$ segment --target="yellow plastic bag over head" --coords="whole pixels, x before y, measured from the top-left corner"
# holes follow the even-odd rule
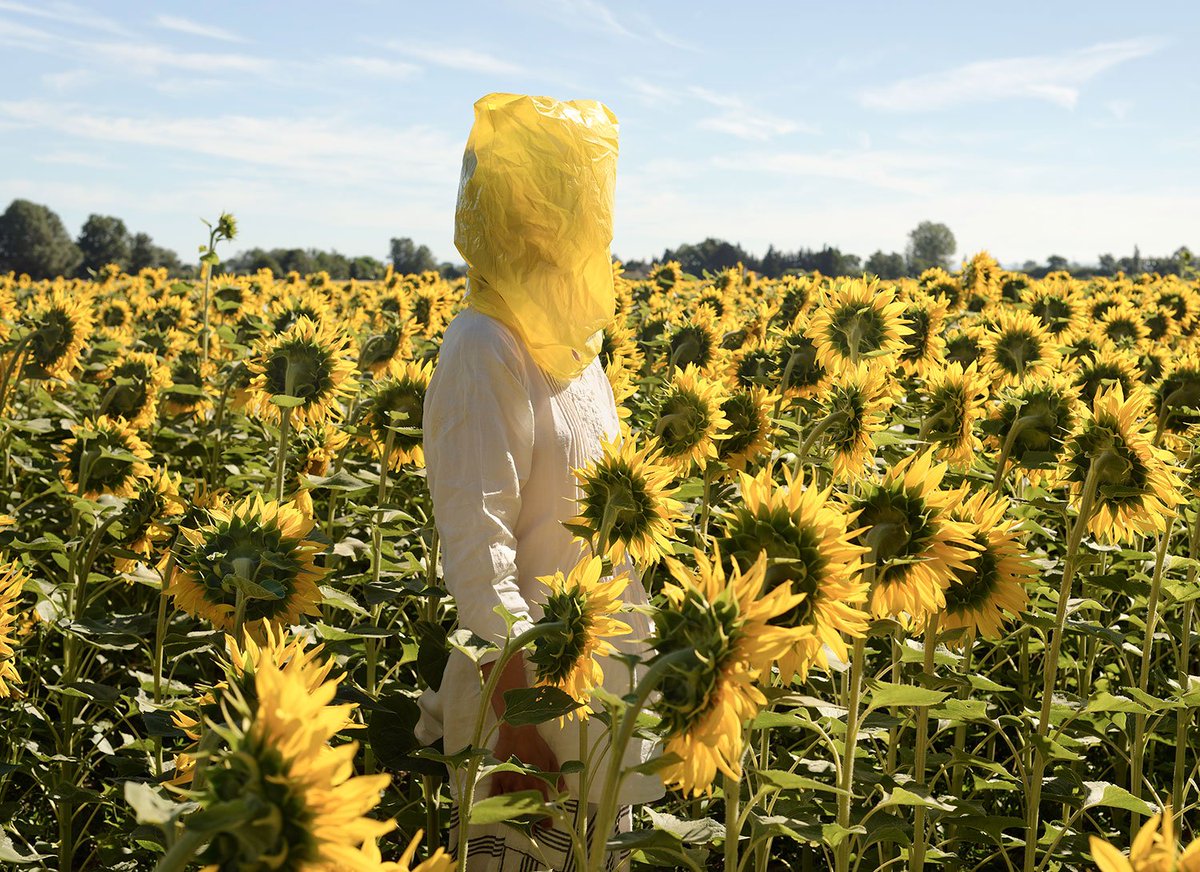
[[[603,329],[615,315],[615,298],[610,252],[618,134],[618,122],[609,108],[594,100],[564,102],[542,97],[495,93],[475,102],[475,120],[465,150],[456,211],[455,245],[468,264],[467,304],[504,322],[519,335],[539,367],[560,378],[576,377],[599,354]]]

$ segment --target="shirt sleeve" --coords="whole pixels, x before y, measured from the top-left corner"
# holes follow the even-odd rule
[[[452,339],[448,334],[426,394],[423,415],[424,442],[427,476],[440,543],[445,584],[457,605],[459,626],[501,647],[508,634],[505,619],[494,610],[500,605],[519,618],[511,632],[514,637],[532,626],[529,610],[517,584],[515,525],[521,509],[521,490],[528,479],[533,447],[534,421],[524,363],[515,338],[501,324],[483,316],[463,322]]]

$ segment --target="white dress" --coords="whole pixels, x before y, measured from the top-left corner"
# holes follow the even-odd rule
[[[511,633],[518,634],[540,619],[546,590],[537,577],[572,568],[582,553],[581,545],[561,523],[575,515],[580,492],[572,471],[602,454],[602,440],[620,438],[617,411],[609,382],[597,358],[575,380],[559,380],[539,368],[516,335],[500,321],[466,307],[448,325],[424,404],[423,421],[426,468],[440,544],[444,581],[457,606],[459,625],[500,646],[507,636],[505,620],[493,610],[500,605],[519,618]],[[448,755],[469,745],[481,699],[480,669],[465,655],[453,648],[439,690],[422,694],[418,739],[428,743],[441,736]],[[537,727],[560,763],[580,758],[577,721],[555,719]],[[651,802],[664,794],[658,776],[633,773],[626,777],[618,798],[622,805]],[[621,614],[634,632],[613,642],[622,651],[643,653],[652,628],[646,616],[636,613]],[[628,668],[622,663],[601,658],[605,689],[619,695],[628,692]],[[634,738],[624,756],[627,767],[647,761],[656,751],[655,742]],[[632,577],[623,599],[644,606],[648,597],[636,572],[626,563]],[[604,759],[594,762],[588,800],[598,802],[602,788]],[[593,719],[589,721],[590,745],[602,735],[603,725]],[[577,776],[565,778],[571,795],[578,797]],[[481,783],[477,798],[486,796],[486,785]]]

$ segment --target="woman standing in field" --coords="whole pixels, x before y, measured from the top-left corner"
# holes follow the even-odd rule
[[[598,355],[602,328],[614,317],[615,298],[609,250],[617,143],[617,122],[607,107],[593,101],[559,102],[547,98],[492,94],[475,103],[476,119],[465,151],[456,217],[456,245],[469,265],[466,306],[447,328],[423,409],[424,448],[446,586],[457,604],[459,626],[499,646],[540,619],[546,590],[538,577],[569,572],[588,549],[562,525],[577,513],[578,487],[572,471],[599,456],[604,440],[620,440],[616,402]],[[468,870],[574,869],[570,830],[542,826],[528,835],[511,825],[470,826]],[[491,671],[496,652],[481,665],[454,649],[439,689],[424,694],[420,739],[442,738],[448,755],[470,744],[483,681]],[[552,772],[581,755],[578,723],[555,720],[535,726],[498,725],[492,754]],[[618,829],[629,829],[633,804],[651,801],[663,793],[658,778],[633,773],[622,786]],[[504,713],[503,692],[533,684],[533,670],[520,654],[508,662],[488,704],[490,717]],[[509,771],[481,780],[476,797],[533,789],[551,797],[554,793],[542,779]],[[652,629],[644,614],[622,613],[631,631],[617,649],[636,653]],[[627,668],[601,657],[607,691],[622,694],[628,690]],[[636,739],[625,753],[628,766],[648,760],[654,744]],[[646,593],[631,565],[620,566],[633,576],[622,598],[644,605]],[[565,774],[557,784],[569,797],[568,812],[579,798],[577,777]],[[458,805],[451,816],[450,846],[457,845]],[[593,784],[586,800],[594,813],[600,785]],[[518,620],[510,631],[497,608],[501,607]],[[590,720],[591,744],[602,726]],[[607,863],[614,870],[622,859],[613,853]],[[603,771],[603,759],[591,763],[593,771]]]

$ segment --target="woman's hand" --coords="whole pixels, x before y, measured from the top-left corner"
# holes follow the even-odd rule
[[[501,762],[514,757],[524,765],[549,772],[559,770],[559,761],[534,725],[514,726],[501,721],[493,754]],[[549,801],[551,791],[550,786],[544,779],[523,773],[499,772],[491,776],[490,796],[525,790],[537,790]],[[518,654],[509,660],[496,684],[491,703],[497,718],[501,718],[505,709],[504,693],[510,690],[527,687],[522,656]],[[494,662],[482,665],[485,681],[494,665]],[[565,783],[561,775],[558,780],[558,791],[565,791]]]
[[[517,726],[502,723],[499,728],[497,740],[493,753],[498,760],[506,761],[514,757],[524,765],[552,773],[559,769],[559,763],[551,749],[533,725]],[[551,795],[550,786],[544,779],[533,775],[514,772],[499,772],[492,775],[490,794],[492,796],[526,790],[536,790],[542,793],[544,799],[549,800]],[[564,779],[560,776],[558,780],[558,791],[565,790]]]

